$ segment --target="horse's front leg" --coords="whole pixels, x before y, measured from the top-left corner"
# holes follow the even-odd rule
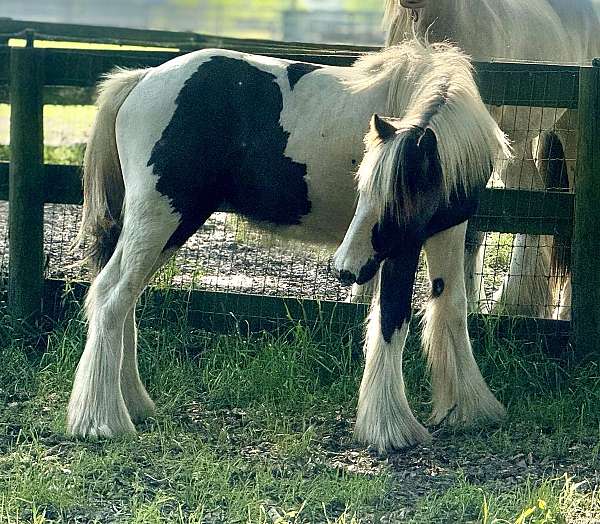
[[[426,429],[416,420],[409,406],[405,392],[402,361],[405,342],[409,327],[412,293],[421,245],[414,243],[408,246],[401,256],[386,260],[381,267],[379,292],[374,295],[368,323],[365,345],[365,367],[360,390],[355,436],[361,442],[373,445],[381,452],[392,449],[399,449],[428,441],[430,436]]]
[[[467,298],[469,311],[476,313],[480,312],[487,313],[488,309],[487,299],[485,289],[483,285],[484,263],[484,250],[485,234],[476,230],[474,227],[468,227],[466,235],[465,258],[465,278]]]
[[[433,410],[430,422],[434,425],[444,421],[469,425],[479,420],[500,419],[504,414],[504,409],[488,388],[474,359],[467,329],[467,305],[464,276],[463,261],[466,226],[466,222],[430,237],[424,245],[432,290],[432,294],[427,306],[424,320],[423,345],[432,379]]]

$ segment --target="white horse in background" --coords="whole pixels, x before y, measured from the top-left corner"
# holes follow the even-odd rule
[[[502,416],[503,408],[488,389],[474,361],[467,332],[463,261],[465,223],[475,210],[478,195],[501,158],[509,156],[507,140],[482,103],[467,58],[452,46],[409,42],[360,59],[353,67],[321,66],[223,50],[203,50],[178,57],[155,68],[113,73],[101,85],[99,109],[86,151],[84,170],[84,208],[81,235],[91,237],[90,261],[98,272],[87,295],[88,337],[75,376],[67,417],[68,432],[80,436],[111,436],[135,432],[134,423],[150,415],[155,408],[140,379],[137,366],[135,304],[151,277],[222,204],[283,236],[334,247],[345,240],[336,258],[342,280],[367,282],[385,259],[380,296],[375,297],[366,344],[367,359],[357,423],[357,437],[383,451],[427,441],[429,433],[412,415],[404,391],[401,359],[410,311],[415,258],[425,242],[434,298],[428,309],[425,347],[433,376],[433,422],[469,424]],[[370,119],[373,123],[367,142],[368,152],[360,170],[361,198],[357,209],[354,173],[361,162]],[[371,118],[374,113],[386,115],[389,119]]]
[[[458,45],[474,59],[487,60],[493,59],[531,61],[572,64],[589,64],[591,59],[600,55],[600,2],[596,0],[386,0],[384,23],[387,33],[387,44],[392,45],[414,32],[432,42],[449,41]],[[505,173],[503,180],[506,187],[539,190],[555,186],[557,177],[548,173],[548,161],[554,151],[563,149],[567,166],[557,168],[567,170],[569,186],[573,188],[577,140],[574,128],[577,122],[576,111],[504,106],[490,109],[497,121],[513,142],[516,161]],[[532,316],[570,318],[570,274],[562,282],[566,266],[561,267],[561,257],[551,260],[553,238],[549,236],[516,235],[509,273],[493,300],[501,311]],[[486,301],[482,292],[479,300]]]

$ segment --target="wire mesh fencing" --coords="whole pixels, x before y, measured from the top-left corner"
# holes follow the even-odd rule
[[[369,11],[345,8],[333,2],[326,11],[322,1],[312,3],[317,10],[296,9],[294,0],[262,1],[245,0],[185,2],[170,2],[166,0],[140,0],[125,2],[118,0],[106,0],[100,3],[94,0],[66,0],[51,2],[43,0],[3,0],[3,16],[18,19],[102,26],[163,29],[174,31],[197,31],[202,33],[243,38],[262,38],[292,41],[367,44],[378,45],[383,43],[381,24],[382,9]]]

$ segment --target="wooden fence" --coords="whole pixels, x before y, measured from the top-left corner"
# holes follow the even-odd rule
[[[0,20],[0,38],[23,37],[29,42],[27,47],[0,46],[0,89],[7,86],[11,105],[11,164],[0,163],[0,200],[10,200],[9,235],[9,303],[14,316],[26,318],[39,312],[43,291],[43,203],[81,203],[81,187],[78,167],[63,165],[43,165],[43,105],[48,102],[67,104],[71,98],[67,89],[92,89],[100,76],[117,65],[126,67],[155,66],[191,48],[222,47],[323,64],[348,65],[370,48],[227,39],[194,34],[83,27]],[[570,193],[493,189],[487,189],[474,223],[482,231],[573,236],[573,315],[572,340],[579,352],[590,353],[597,350],[595,340],[600,328],[600,273],[596,255],[600,250],[600,214],[595,211],[600,198],[600,184],[593,179],[600,175],[600,62],[588,67],[511,63],[475,63],[481,95],[488,104],[580,109],[577,197]],[[38,36],[44,39],[177,47],[178,51],[109,51],[42,49],[32,46]],[[569,328],[563,323],[552,323],[552,331],[563,333]]]

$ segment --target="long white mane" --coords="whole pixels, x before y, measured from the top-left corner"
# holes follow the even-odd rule
[[[411,11],[401,6],[399,0],[387,0],[383,24],[387,34],[387,45],[392,45],[415,33],[421,36],[427,35],[432,42],[449,40],[460,45],[463,50],[474,58],[485,59],[489,58],[566,63],[589,63],[590,59],[600,55],[600,1],[596,0],[422,0],[417,22],[413,23]]]
[[[488,182],[491,165],[500,168],[511,155],[507,139],[485,107],[479,94],[468,58],[457,48],[448,44],[424,44],[413,40],[361,58],[353,67],[355,74],[348,82],[349,88],[358,91],[374,88],[379,85],[387,85],[388,92],[386,116],[397,117],[397,128],[408,133],[414,128],[431,129],[437,138],[439,156],[443,174],[443,189],[447,199],[458,186],[468,190],[474,185]],[[372,193],[376,202],[381,202],[383,207],[390,206],[396,182],[395,165],[404,145],[401,132],[396,139],[378,144],[374,154],[367,154],[358,172],[359,189]]]

